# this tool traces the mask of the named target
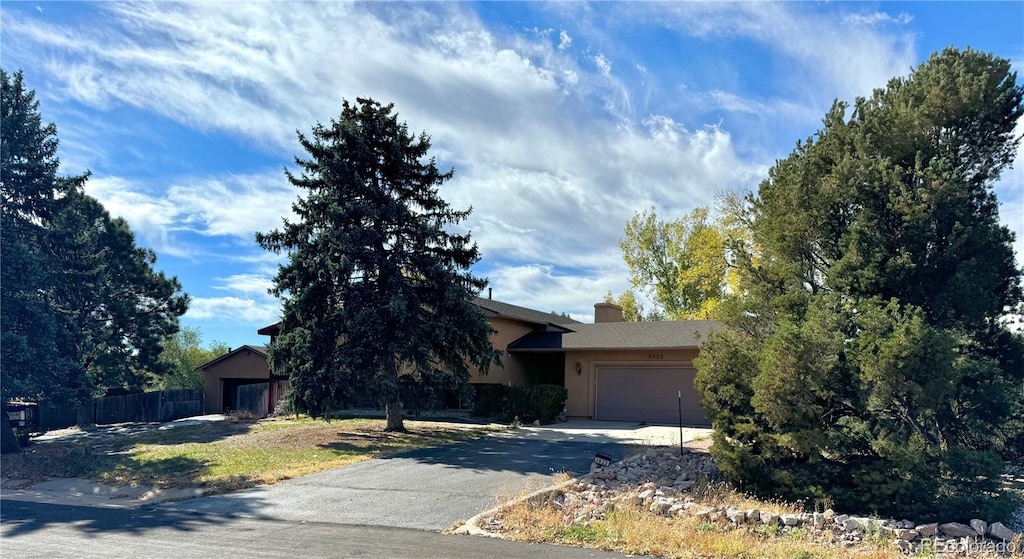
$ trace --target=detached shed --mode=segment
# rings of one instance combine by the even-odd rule
[[[273,413],[275,404],[288,388],[288,378],[271,375],[266,346],[243,345],[211,361],[200,367],[204,377],[205,413],[222,413],[238,409],[238,387],[253,385],[263,385],[264,404],[261,408]]]

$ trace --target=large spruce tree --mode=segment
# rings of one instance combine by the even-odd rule
[[[292,208],[299,218],[277,230],[256,235],[260,245],[275,252],[286,252],[289,258],[276,275],[273,293],[283,298],[281,334],[271,346],[271,362],[276,373],[289,375],[295,409],[321,416],[338,406],[372,398],[386,405],[388,430],[403,430],[401,385],[442,374],[451,379],[453,389],[468,379],[468,363],[485,370],[497,354],[489,342],[490,326],[472,300],[486,282],[468,271],[480,256],[469,235],[450,231],[470,213],[453,209],[439,196],[438,187],[453,176],[451,171],[442,174],[428,154],[430,143],[427,134],[411,135],[392,109],[369,99],[358,99],[354,105],[345,100],[339,119],[314,127],[310,138],[300,133],[298,139],[310,158],[295,160],[302,174],[285,173],[290,182],[303,192]]]
[[[177,331],[178,318],[186,310],[188,300],[177,281],[153,270],[154,252],[137,247],[125,220],[111,219],[101,204],[81,191],[88,175],[69,177],[59,175],[58,140],[54,124],[43,125],[34,92],[25,88],[21,71],[11,76],[0,69],[0,192],[3,204],[0,214],[0,283],[0,395],[2,399],[23,398],[72,407],[111,387],[141,387],[150,372],[160,372],[160,341]]]
[[[746,490],[793,499],[830,500],[843,509],[924,518],[999,518],[1010,502],[998,489],[1003,457],[1012,454],[1006,420],[1021,411],[1021,384],[1024,379],[1024,342],[1005,327],[1007,315],[1021,306],[1021,272],[1015,264],[1011,231],[1000,223],[992,185],[1010,164],[1019,141],[1013,130],[1024,112],[1021,88],[1007,61],[971,50],[947,49],[867,98],[857,100],[851,116],[839,101],[824,119],[824,128],[776,165],[749,201],[754,250],[740,251],[741,287],[723,303],[722,320],[729,326],[702,347],[697,384],[715,429],[713,453],[726,476]]]

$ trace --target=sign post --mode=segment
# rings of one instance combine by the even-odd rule
[[[678,406],[679,432],[680,457],[683,456],[683,432],[682,415],[682,411],[681,390],[677,392]]]

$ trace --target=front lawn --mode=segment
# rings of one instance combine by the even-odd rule
[[[488,430],[487,426],[406,420],[407,433],[384,432],[384,421],[372,419],[318,420],[300,418],[253,421],[229,420],[113,437],[61,442],[35,443],[19,454],[4,456],[3,478],[35,480],[62,477],[80,477],[117,485],[146,485],[159,488],[180,487],[206,487],[212,492],[228,491],[295,477],[375,457],[387,456],[418,448],[442,445],[475,437]]]

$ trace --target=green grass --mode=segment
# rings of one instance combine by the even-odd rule
[[[368,459],[419,448],[447,444],[479,436],[487,427],[414,421],[406,421],[407,433],[385,433],[383,420],[352,419],[329,421],[301,417],[297,419],[277,419],[257,421],[228,421],[179,427],[99,440],[36,444],[20,454],[4,458],[3,477],[17,479],[42,479],[54,477],[81,477],[118,485],[147,485],[160,488],[177,487],[205,487],[211,492],[222,492],[291,478]]]

